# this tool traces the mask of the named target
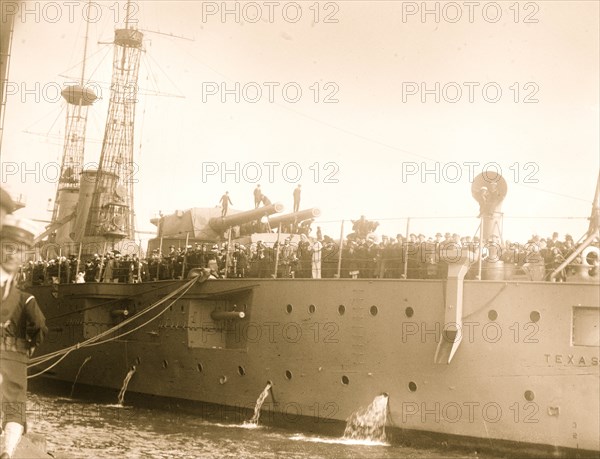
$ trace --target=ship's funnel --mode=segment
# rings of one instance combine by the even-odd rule
[[[498,242],[502,240],[501,227],[501,221],[502,217],[501,208],[502,204],[507,192],[507,185],[505,180],[499,173],[487,171],[475,177],[471,188],[473,197],[480,204],[480,213],[482,228],[482,238],[481,243],[484,244],[488,241],[498,239]]]
[[[322,214],[318,208],[312,208],[288,214],[274,216],[273,218],[269,218],[269,223],[272,228],[274,228],[281,224],[299,223],[312,218],[317,218]]]
[[[86,223],[88,218],[96,183],[98,172],[97,170],[85,170],[82,174],[80,184],[80,189],[78,194],[77,215],[74,227],[75,231],[74,241],[81,242],[85,235]]]
[[[215,232],[222,232],[227,230],[228,228],[261,219],[262,217],[272,215],[272,214],[282,212],[285,207],[280,203],[275,203],[273,204],[244,212],[240,212],[226,217],[217,217],[209,219],[209,225]]]

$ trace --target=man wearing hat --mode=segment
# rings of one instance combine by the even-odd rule
[[[226,216],[228,211],[228,207],[231,203],[232,206],[233,204],[229,196],[229,192],[227,190],[223,196],[222,196],[220,200],[220,204],[222,205],[222,212],[221,217],[225,217]]]
[[[309,248],[312,253],[312,279],[321,279],[321,267],[322,257],[323,245],[320,240],[315,240]]]
[[[10,196],[4,189],[0,187],[0,230],[7,214],[11,214],[15,210],[15,206]]]
[[[26,251],[33,247],[34,233],[30,223],[9,214],[4,220],[4,225],[0,231],[1,248],[0,271],[0,373],[2,377],[1,391],[2,397],[1,409],[4,432],[3,459],[12,457],[24,431],[26,408],[27,374],[27,363],[34,350],[43,340],[47,332],[44,316],[33,296],[19,290],[16,286],[15,279],[20,266],[24,261],[23,257]]]

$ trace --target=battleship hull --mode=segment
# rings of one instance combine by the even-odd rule
[[[155,303],[190,281],[168,281],[134,284],[78,284],[32,288],[47,318],[50,333],[39,355],[74,346],[124,321],[123,310],[136,317],[131,323],[103,338],[103,343],[76,349],[42,377],[78,383],[118,390],[133,364],[137,369],[128,386],[128,392],[249,409],[269,380],[274,386],[264,407],[290,420],[306,416],[322,423],[346,420],[357,408],[368,405],[379,393],[388,392],[391,418],[402,430],[486,440],[490,444],[506,442],[543,448],[599,453],[599,345],[600,289],[594,284],[488,281],[464,281],[461,341],[451,361],[434,363],[434,356],[444,338],[447,281],[417,280],[375,280],[232,279],[197,282],[190,289],[155,307]],[[49,362],[33,367],[34,373],[48,366]],[[88,356],[92,360],[80,368]]]

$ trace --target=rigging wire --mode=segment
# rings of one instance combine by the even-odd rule
[[[59,360],[43,370],[27,377],[29,379],[36,377],[48,371],[59,363],[70,353],[75,350],[85,347],[89,347],[110,342],[132,333],[149,324],[165,313],[170,307],[191,289],[200,278],[195,277],[176,290],[136,314],[113,327],[90,338],[84,341],[60,350],[46,354],[30,360],[28,368],[42,364],[60,356]],[[118,335],[102,340],[107,336],[117,331],[151,311],[155,309],[162,304],[174,297],[178,296],[154,316],[137,326]]]
[[[112,47],[106,46],[108,47],[101,47],[100,50],[105,50],[104,56],[100,59],[97,65],[87,78],[88,82],[90,81],[93,76],[100,67],[104,62],[106,59],[108,55],[112,50]],[[95,55],[96,53],[92,54]]]
[[[66,107],[63,105],[60,110],[56,118],[55,119],[47,132],[48,137],[50,135],[50,131],[55,127],[53,126],[57,123],[59,116],[60,118],[65,111]]]
[[[49,133],[43,134],[38,134],[30,132],[31,131],[29,130],[42,121],[46,119],[51,115],[54,114],[55,110],[53,109],[54,110],[50,110],[44,115],[40,118],[35,121],[23,130],[22,132],[30,134],[39,135],[47,137],[51,137]],[[62,105],[59,109],[60,111],[58,115],[59,117],[64,109]],[[53,126],[56,122],[56,119],[52,122]]]
[[[430,161],[438,161],[437,159],[407,150],[356,132],[317,118],[290,107],[276,102],[269,105],[277,106],[316,123],[321,124],[330,128],[354,137],[413,157]],[[541,192],[584,202],[588,202],[590,200],[583,198],[569,195],[517,182],[516,184]],[[219,71],[209,66],[202,62],[194,55],[186,49],[182,47],[183,50],[197,62],[213,71],[230,82],[236,81]]]
[[[185,94],[175,83],[163,69],[157,61],[153,58],[151,54],[147,53],[148,59],[146,62],[149,71],[154,77],[155,81],[157,81],[156,77],[154,74],[153,68],[149,65],[153,62],[173,86],[180,94],[181,97],[185,97],[184,94]],[[158,92],[158,83],[156,83],[156,89]]]
[[[47,321],[49,322],[52,320],[62,318],[70,315],[77,314],[82,312],[99,308],[110,304],[119,302],[125,300],[129,300],[134,298],[138,295],[136,294],[109,300],[104,302],[83,308],[78,309],[75,311],[69,311],[52,317]],[[154,290],[154,292],[170,287],[178,281],[170,281],[164,285],[159,287]]]
[[[106,57],[106,56],[111,49],[112,48],[108,47],[100,46],[96,51],[89,55],[85,61],[89,61],[98,54],[105,50],[105,54],[100,60],[100,64],[96,67],[96,71],[97,70]],[[73,70],[80,70],[80,66],[83,64],[84,60],[82,59],[76,64],[68,68],[60,73],[59,76],[66,78],[75,78],[68,75],[69,72]],[[86,79],[89,81],[94,72]],[[107,51],[108,48],[108,53]]]
[[[589,202],[589,199],[586,199],[578,197],[568,195],[554,191],[549,190],[533,186],[517,181],[515,184],[519,186],[522,186],[536,191],[540,191],[545,193],[563,197],[567,198],[581,201],[585,202]]]

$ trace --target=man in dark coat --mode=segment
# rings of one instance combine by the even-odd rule
[[[233,205],[233,204],[229,196],[229,194],[227,190],[224,195],[221,197],[220,202],[222,206],[222,217],[225,217],[227,214],[229,204]]]
[[[1,248],[0,271],[0,291],[1,295],[0,310],[0,366],[2,403],[1,407],[4,432],[4,451],[1,457],[3,459],[12,457],[23,433],[26,419],[27,363],[34,350],[43,340],[47,332],[44,316],[38,306],[34,297],[18,289],[15,281],[20,265],[26,261],[22,256],[33,246],[34,232],[30,223],[9,215],[5,218],[3,227],[0,231]]]

